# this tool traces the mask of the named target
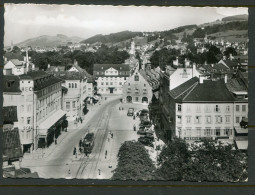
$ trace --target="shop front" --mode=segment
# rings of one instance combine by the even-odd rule
[[[57,139],[63,129],[64,129],[66,117],[66,113],[64,111],[60,110],[58,110],[55,114],[48,118],[39,125],[38,144],[38,148],[43,148],[48,147],[53,143],[55,139]]]

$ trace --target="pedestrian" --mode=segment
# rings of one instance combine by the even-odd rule
[[[79,149],[80,155],[82,152],[82,148],[80,146]]]
[[[136,130],[136,125],[134,123],[133,128],[135,132]]]
[[[105,160],[107,156],[107,149],[105,152]]]
[[[82,145],[82,139],[80,139],[79,143],[79,147],[83,146]]]
[[[83,123],[83,119],[81,117],[81,125]]]
[[[111,138],[113,138],[113,133],[111,133]]]
[[[133,120],[135,120],[135,115],[133,115]]]
[[[55,145],[57,145],[57,139],[55,139]]]
[[[121,107],[119,107],[119,110],[121,110]]]
[[[76,147],[74,147],[73,151],[73,155],[77,154],[76,153]]]

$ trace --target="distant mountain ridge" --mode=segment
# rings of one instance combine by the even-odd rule
[[[238,15],[230,16],[222,18],[222,21],[236,21],[243,20],[247,21],[248,19],[248,15],[246,14],[242,14],[244,15]]]
[[[29,46],[34,47],[55,47],[65,45],[69,42],[78,43],[83,40],[83,38],[76,36],[69,37],[65,35],[61,34],[58,34],[54,36],[44,35],[29,39],[26,40],[16,44],[15,45],[19,47],[25,47]]]

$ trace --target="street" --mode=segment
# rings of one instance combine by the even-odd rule
[[[74,178],[89,179],[109,179],[113,175],[112,170],[116,169],[117,161],[117,156],[119,148],[124,141],[131,140],[137,140],[137,133],[133,129],[134,122],[138,125],[139,121],[137,117],[135,121],[132,116],[127,116],[127,109],[132,106],[136,111],[147,107],[146,105],[134,104],[122,104],[119,97],[109,97],[107,100],[100,103],[102,105],[95,105],[91,107],[89,112],[85,117],[84,122],[77,129],[73,128],[68,130],[67,134],[62,133],[62,138],[56,146],[54,145],[44,150],[51,150],[46,152],[48,155],[36,158],[31,158],[32,154],[26,155],[21,163],[21,166],[29,168],[34,172],[38,172],[40,178],[64,178],[69,179]],[[95,144],[91,154],[87,156],[78,153],[77,158],[73,154],[73,148],[75,147],[78,149],[79,140],[89,132],[93,132],[95,135]],[[123,107],[124,110],[119,110],[119,107]],[[114,136],[111,138],[110,132]],[[107,156],[105,154],[107,150]]]

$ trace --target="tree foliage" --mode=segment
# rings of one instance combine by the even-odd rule
[[[156,170],[157,179],[170,180],[202,181],[245,181],[247,174],[247,158],[246,154],[242,153],[238,150],[233,150],[233,145],[224,145],[220,143],[217,146],[213,141],[204,139],[200,144],[192,144],[189,149],[189,145],[183,140],[176,138],[168,145],[164,147],[158,159],[159,167],[157,171]]]
[[[227,47],[225,51],[224,52],[224,56],[225,54],[228,58],[231,53],[234,57],[235,56],[237,55],[236,49],[235,51],[235,48],[231,47]]]
[[[155,167],[148,153],[142,144],[138,142],[132,141],[125,141],[120,148],[118,154],[118,163],[117,167],[114,171],[114,173],[112,179],[115,180],[149,180],[153,179],[153,174],[155,170]]]

